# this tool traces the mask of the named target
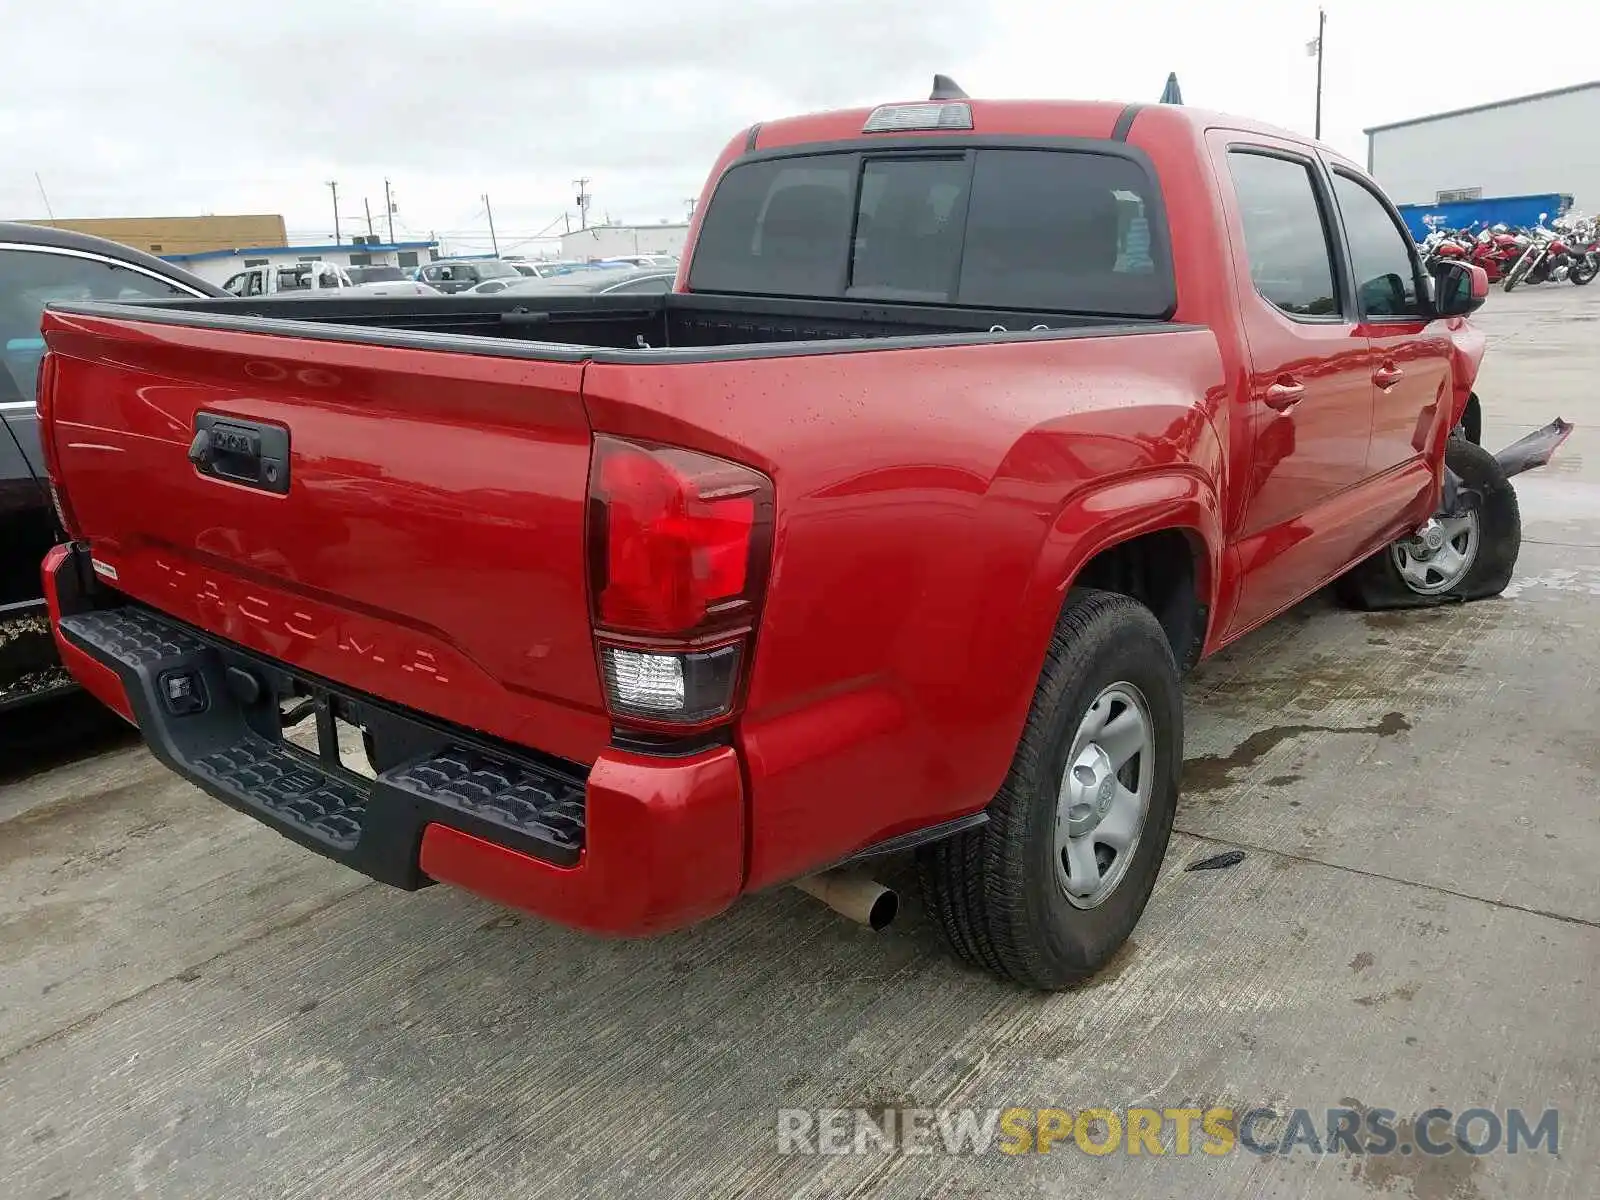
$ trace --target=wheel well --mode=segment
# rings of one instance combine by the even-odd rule
[[[1180,669],[1187,671],[1198,661],[1205,640],[1208,610],[1200,589],[1202,553],[1197,536],[1187,530],[1169,529],[1145,534],[1103,550],[1090,560],[1073,580],[1073,586],[1090,587],[1127,595],[1149,608],[1164,628]]]

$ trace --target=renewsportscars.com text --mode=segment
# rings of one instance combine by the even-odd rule
[[[1147,1108],[1011,1108],[779,1109],[775,1125],[779,1154],[863,1155],[867,1154],[948,1155],[1082,1153],[1091,1155],[1224,1156],[1242,1150],[1256,1155],[1339,1154],[1379,1156],[1559,1152],[1560,1118],[1556,1109],[1432,1108],[1407,1119],[1385,1108]]]

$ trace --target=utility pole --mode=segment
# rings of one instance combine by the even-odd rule
[[[1314,136],[1320,140],[1322,124],[1323,51],[1325,20],[1325,11],[1319,7],[1319,31],[1316,39],[1307,47],[1316,54],[1317,64]]]
[[[395,244],[393,216],[395,207],[391,197],[389,178],[384,179],[385,193],[385,210],[387,215],[388,235],[389,244]]]
[[[341,244],[341,237],[340,232],[337,181],[328,181],[327,186],[329,186],[332,194],[332,198],[334,222],[334,241],[335,245]]]
[[[369,235],[369,239],[375,240],[375,235],[369,201],[364,196],[363,201]]]
[[[490,198],[486,192],[482,197],[487,215],[492,247],[494,256],[498,259],[499,255],[498,245],[493,222],[492,209],[490,206]]]
[[[697,204],[697,197],[691,197],[686,199],[687,213],[687,217],[692,221]]]
[[[580,230],[587,229],[587,212],[592,198],[586,190],[586,185],[590,180],[589,176],[572,181],[578,188],[576,201],[580,216]]]

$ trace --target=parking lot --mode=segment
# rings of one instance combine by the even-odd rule
[[[1402,614],[1355,615],[1319,596],[1203,666],[1189,681],[1186,783],[1165,873],[1131,944],[1090,986],[1051,997],[1017,990],[954,963],[915,904],[883,935],[856,928],[790,888],[758,896],[699,928],[652,942],[604,942],[544,925],[443,887],[405,895],[306,853],[174,778],[82,698],[13,720],[0,745],[0,1193],[8,1197],[192,1196],[361,1197],[550,1195],[1225,1196],[1593,1197],[1600,1164],[1600,1029],[1595,1016],[1600,977],[1600,617],[1600,287],[1547,286],[1493,297],[1478,319],[1492,340],[1480,388],[1491,450],[1561,415],[1579,426],[1550,468],[1519,478],[1525,546],[1508,596],[1472,606]],[[1051,1154],[779,1156],[775,1130],[778,1109],[1015,1107],[1222,1107],[1559,1110],[1560,1154],[1090,1155],[1064,1144]],[[1246,855],[1233,869],[1187,873],[1185,864],[1236,847]]]

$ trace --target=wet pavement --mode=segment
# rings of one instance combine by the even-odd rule
[[[176,780],[81,698],[33,716],[33,738],[0,742],[0,1194],[17,1200],[134,1196],[842,1196],[1411,1197],[1426,1200],[1594,1196],[1600,1161],[1600,928],[1600,620],[1600,288],[1542,287],[1494,297],[1480,318],[1492,341],[1482,381],[1486,443],[1495,449],[1560,414],[1579,426],[1551,469],[1518,480],[1527,543],[1507,597],[1471,606],[1408,614],[1354,615],[1318,597],[1204,665],[1189,682],[1187,784],[1165,873],[1129,948],[1088,987],[1052,997],[1021,992],[954,964],[915,905],[884,935],[857,930],[792,890],[757,896],[698,929],[650,942],[602,942],[550,927],[441,887],[410,895],[382,888],[302,851]],[[777,1109],[881,1108],[1273,1108],[1253,1140],[1282,1142],[1292,1109],[1394,1110],[1401,1142],[1417,1142],[1416,1113],[1429,1108],[1559,1111],[1559,1152],[1423,1155],[1179,1153],[1091,1155],[1065,1141],[1048,1154],[779,1156]],[[1233,847],[1246,855],[1233,869],[1188,873],[1182,866]]]

